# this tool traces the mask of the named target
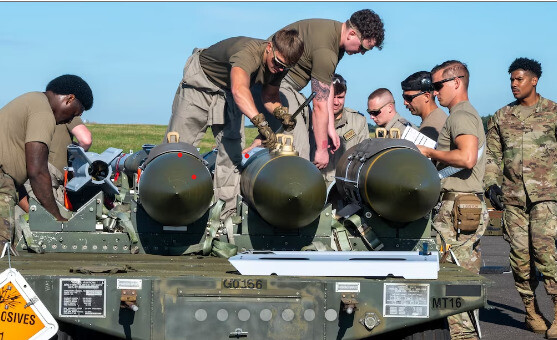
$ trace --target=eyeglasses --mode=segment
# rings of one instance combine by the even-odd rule
[[[337,83],[342,85],[346,85],[346,80],[342,80],[339,78],[333,78],[332,83],[333,84],[337,84]]]
[[[443,88],[445,82],[448,82],[456,79],[457,78],[463,78],[466,76],[458,76],[454,77],[435,82],[432,83],[433,89],[436,91],[438,91]]]
[[[395,103],[393,102],[388,102],[382,106],[378,109],[377,110],[373,110],[367,109],[367,112],[372,116],[378,116],[381,112],[382,109],[389,104]]]
[[[427,92],[423,91],[422,91],[418,93],[413,95],[403,94],[402,96],[405,101],[409,103],[410,103],[414,100],[413,99]]]
[[[291,66],[289,66],[285,63],[279,59],[277,57],[275,53],[274,46],[272,46],[273,60],[274,63],[280,68],[287,70],[291,68]]]

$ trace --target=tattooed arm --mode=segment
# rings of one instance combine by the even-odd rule
[[[332,115],[332,93],[331,86],[323,83],[312,77],[311,82],[312,92],[317,93],[313,101],[313,116],[312,114],[313,129],[316,145],[316,149],[313,163],[320,169],[325,168],[329,162],[328,145],[328,140],[330,115]]]

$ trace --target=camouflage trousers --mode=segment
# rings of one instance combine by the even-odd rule
[[[557,270],[555,255],[556,250],[555,239],[557,228],[557,201],[545,201],[533,204],[526,212],[522,207],[506,205],[503,214],[503,222],[504,238],[510,245],[510,252],[509,257],[516,288],[520,295],[533,296],[538,283],[536,269],[543,275],[544,283],[547,294],[552,295],[557,294],[556,274]]]
[[[11,177],[10,177],[0,171],[0,251],[1,251],[5,242],[12,241],[15,221],[14,218],[14,206],[16,205],[17,195],[15,185]]]
[[[59,202],[60,204],[64,205],[64,174],[59,171],[56,167],[49,162],[48,165],[48,170],[51,177],[51,183],[55,200]],[[23,185],[29,197],[36,198],[32,188],[29,179]]]
[[[454,226],[454,217],[453,211],[454,201],[450,200],[443,200],[438,213],[434,218],[433,225],[438,232],[437,243],[439,247],[443,246],[443,250],[446,251],[446,246],[450,247],[460,266],[474,273],[478,274],[481,266],[481,259],[480,238],[484,234],[488,221],[488,212],[484,201],[482,205],[482,211],[479,228],[475,232],[470,234],[462,233],[458,234]],[[469,314],[467,313],[461,313],[447,317],[451,335],[451,339],[473,339],[478,337]],[[451,255],[447,257],[448,262],[457,263]]]

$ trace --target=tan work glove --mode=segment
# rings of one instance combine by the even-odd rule
[[[250,120],[258,130],[259,134],[265,139],[262,142],[263,146],[272,150],[276,147],[277,143],[277,139],[275,133],[271,129],[268,124],[263,114],[259,112],[259,114],[255,116]]]
[[[288,108],[282,106],[278,106],[273,110],[273,114],[277,119],[281,120],[284,130],[288,132],[292,131],[295,127],[296,125],[296,121],[288,112]]]

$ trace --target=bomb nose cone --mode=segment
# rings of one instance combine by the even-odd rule
[[[325,183],[319,170],[309,161],[297,156],[280,156],[272,158],[266,154],[261,160],[251,164],[242,174],[242,193],[263,219],[273,226],[286,229],[295,229],[307,226],[318,217],[325,203],[326,195]]]
[[[389,220],[397,222],[409,222],[425,216],[435,204],[438,198],[440,190],[440,182],[435,168],[429,160],[417,152],[409,149],[402,148],[387,150],[375,156],[375,161],[371,161],[365,177],[365,198],[371,207],[380,215]]]
[[[142,173],[139,184],[139,195],[140,201],[146,212],[154,219],[163,225],[172,226],[180,226],[190,224],[203,216],[209,207],[213,192],[211,175],[206,167],[195,157],[186,153],[180,157],[174,152],[158,155],[151,160]]]

